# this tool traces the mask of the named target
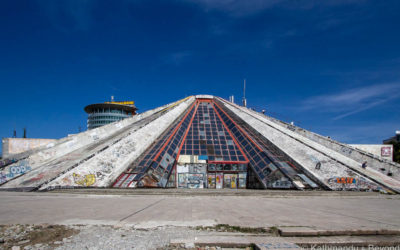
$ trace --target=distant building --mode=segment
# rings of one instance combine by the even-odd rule
[[[108,124],[130,117],[136,114],[137,109],[134,104],[134,101],[126,101],[118,102],[114,101],[112,96],[112,101],[103,103],[93,104],[88,105],[84,109],[87,114],[88,112],[87,128],[90,129],[96,128]]]
[[[400,131],[396,131],[396,132],[395,136],[389,138],[385,140],[383,140],[383,144],[389,144],[394,141],[395,142],[400,142]]]

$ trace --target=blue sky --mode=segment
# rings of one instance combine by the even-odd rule
[[[108,101],[113,94],[117,100],[134,100],[141,112],[193,94],[212,94],[226,98],[233,94],[238,102],[242,98],[243,79],[247,78],[247,92],[248,106],[258,110],[266,109],[268,114],[346,143],[379,143],[400,128],[400,1],[336,0],[299,0],[295,1],[275,0],[218,0],[141,1],[137,0],[103,1],[85,0],[57,1],[49,0],[0,1],[0,64],[1,104],[0,137],[11,137],[14,128],[21,137],[23,128],[27,128],[28,138],[60,138],[86,127],[86,115],[82,108],[88,104]]]

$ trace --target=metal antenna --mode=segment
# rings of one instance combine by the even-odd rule
[[[244,79],[244,83],[243,94],[243,101],[242,99],[243,103],[243,106],[246,107],[247,107],[247,101],[245,96],[246,84],[246,79]]]
[[[244,79],[244,93],[243,96],[245,100],[245,96],[246,84],[246,79]]]

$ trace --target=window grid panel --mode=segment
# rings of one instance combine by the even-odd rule
[[[253,169],[265,187],[267,183],[266,176],[273,174],[273,171],[270,171],[271,166],[275,166],[274,165],[271,160],[266,157],[262,157],[262,151],[246,136],[239,129],[227,115],[222,111],[218,105],[214,105],[217,111],[225,123],[231,130],[233,134],[236,138],[241,147],[246,149],[245,153],[248,158],[250,162],[250,165]]]
[[[187,111],[178,118],[160,137],[156,139],[152,146],[149,147],[146,151],[139,159],[139,160],[134,163],[133,164],[126,172],[135,173],[137,173],[135,180],[140,179],[147,170],[151,165],[153,162],[154,158],[174,131],[176,127],[186,114],[192,110],[194,106],[194,103],[189,109],[188,111]]]
[[[186,112],[184,116],[176,122],[172,128],[170,128],[168,135],[164,136],[162,142],[162,146],[159,146],[157,150],[153,153],[151,158],[145,163],[146,165],[139,164],[141,167],[138,172],[138,173],[134,179],[134,181],[139,181],[144,175],[148,170],[150,166],[154,171],[154,172],[159,173],[160,177],[164,176],[169,175],[172,170],[175,160],[177,153],[176,148],[178,147],[173,148],[171,143],[175,140],[180,144],[183,135],[180,131],[185,130],[188,126],[191,118],[193,114],[195,109],[196,103],[194,103],[190,109],[190,110]],[[169,154],[168,159],[171,159],[166,166],[162,166],[160,165],[165,156],[169,149],[172,154]]]
[[[212,161],[218,157],[222,157],[223,162],[229,161],[230,162],[239,162],[239,157],[243,163],[243,159],[245,158],[236,145],[228,146],[228,141],[233,141],[227,130],[225,128],[220,120],[214,110],[212,100],[208,101],[202,101],[200,103],[191,126],[186,139],[182,148],[181,154],[188,155],[207,155],[209,160]]]
[[[254,130],[250,128],[248,124],[242,122],[241,128],[249,135],[251,139],[257,143],[259,148],[263,151],[263,156],[269,158],[280,171],[287,177],[292,180],[298,179],[297,175],[300,173],[303,173],[303,171],[299,169],[294,165],[290,163],[290,159],[275,147],[272,146],[262,139],[263,137],[257,134]]]

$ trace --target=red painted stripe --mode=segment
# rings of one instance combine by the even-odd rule
[[[135,177],[136,177],[136,174],[134,174],[135,176],[132,180],[132,181],[129,182],[127,186],[127,189],[132,182],[133,182]]]
[[[130,174],[126,174],[126,178],[124,178],[124,179],[120,184],[118,187],[121,187],[124,182],[129,178]]]
[[[298,168],[296,167],[291,163],[289,161],[285,161],[286,163],[296,170],[298,170]]]
[[[186,130],[182,140],[182,142],[179,148],[177,156],[176,160],[177,159],[178,161],[180,154],[180,153],[186,139],[188,133],[192,125],[192,123],[197,112],[198,107],[199,107],[198,103],[203,101],[196,101],[196,105],[197,104],[194,112],[188,126],[187,130]]]
[[[217,115],[224,126],[226,130],[227,130],[231,137],[234,141],[237,147],[238,147],[242,154],[245,158],[248,163],[249,161],[247,157],[242,149],[239,145],[232,133],[223,120],[217,111],[213,105],[213,107],[214,111]],[[213,103],[219,107],[214,101]],[[226,117],[230,118],[229,116]],[[235,125],[237,125],[236,122]]]
[[[177,182],[177,172],[176,168],[177,162],[179,158],[181,150],[184,144],[188,133],[192,125],[192,123],[197,112],[199,100],[196,100],[195,105],[196,103],[195,111],[194,111],[191,119],[188,125],[187,130],[186,130],[182,140],[177,154],[176,161],[175,163],[172,172],[175,168],[175,182]]]
[[[122,178],[127,177],[125,176],[129,174],[125,173],[122,173],[117,180],[117,181],[114,182],[113,187],[116,187],[116,185]]]
[[[209,163],[214,164],[219,164],[217,163],[222,164],[246,164],[249,162],[247,161],[208,161]]]
[[[168,144],[169,142],[175,134],[176,132],[179,128],[190,112],[193,108],[196,103],[197,102],[194,102],[189,110],[178,125],[177,125],[172,133],[168,139],[164,144],[163,147],[162,147],[154,158],[153,161],[157,161],[156,160],[164,149]]]
[[[262,153],[263,149],[246,133],[248,132],[246,132],[235,122],[233,120],[217,103],[214,104],[217,105],[224,114],[229,118],[242,133],[245,134],[245,135]]]
[[[118,181],[127,173],[124,173],[120,174],[120,175],[117,179],[112,185],[114,188],[117,182],[118,184]]]

